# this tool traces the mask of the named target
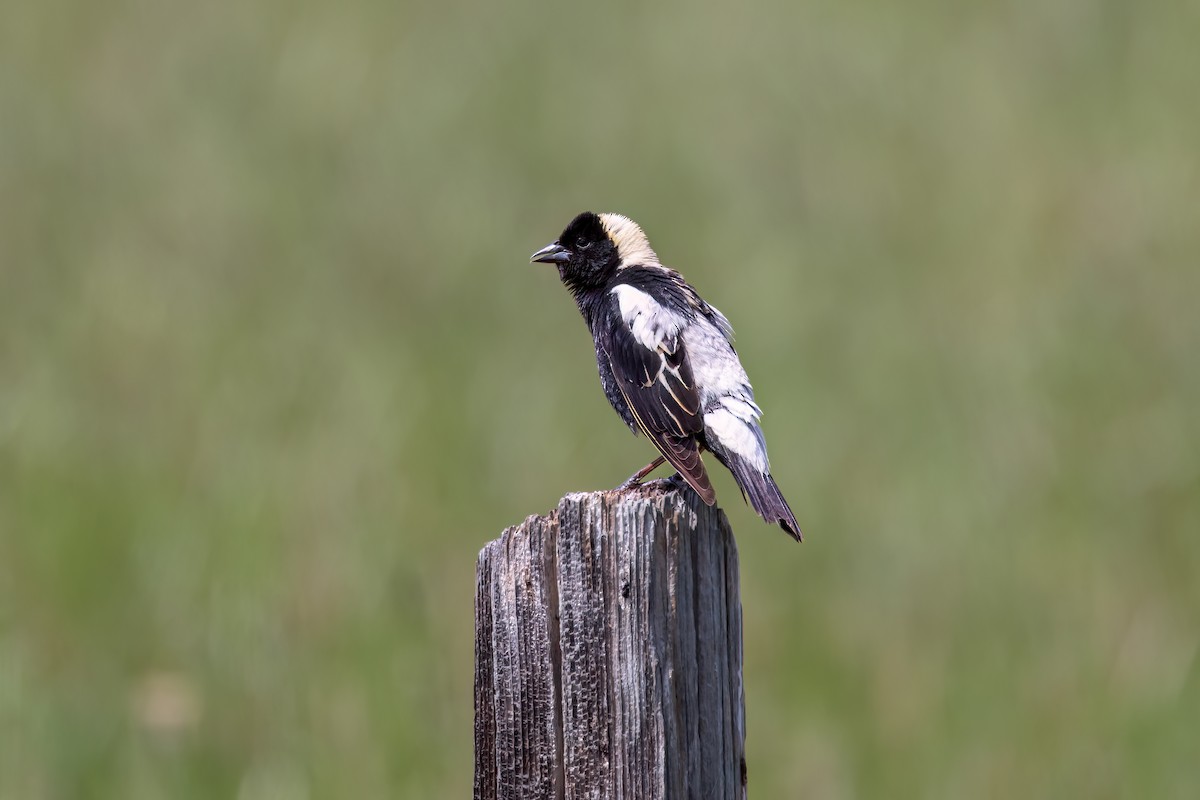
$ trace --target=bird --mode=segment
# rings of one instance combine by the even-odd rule
[[[532,254],[530,262],[556,265],[561,282],[572,295],[593,338],[601,386],[611,406],[635,434],[642,432],[655,446],[661,455],[617,488],[635,486],[666,460],[708,506],[715,505],[716,495],[701,455],[707,451],[732,473],[745,499],[767,523],[775,523],[799,542],[802,532],[792,511],[771,474],[764,435],[759,422],[762,413],[746,373],[733,346],[733,327],[722,313],[704,300],[680,273],[662,264],[641,227],[625,215],[584,211],[573,218],[556,240]]]

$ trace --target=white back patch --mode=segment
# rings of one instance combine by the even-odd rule
[[[763,474],[769,474],[770,469],[762,430],[755,419],[745,419],[722,404],[705,413],[704,420],[707,435],[718,442],[721,446],[741,457]]]
[[[598,215],[605,230],[616,246],[620,262],[617,269],[635,265],[660,265],[659,259],[651,247],[643,231],[634,221],[622,215],[613,213],[603,213]]]
[[[762,412],[754,401],[753,391],[747,376],[730,343],[724,327],[702,319],[686,328],[682,336],[704,411],[706,434],[728,450],[738,455],[765,474],[770,472],[764,437],[758,422]]]
[[[706,409],[728,396],[753,402],[753,393],[748,378],[738,358],[728,340],[720,329],[702,317],[684,331],[683,337],[703,405]]]
[[[627,284],[618,284],[610,291],[617,297],[620,314],[637,342],[651,351],[658,351],[667,339],[672,339],[681,331],[686,321],[682,316],[664,306],[647,293]],[[671,346],[668,350],[673,351],[675,346]]]

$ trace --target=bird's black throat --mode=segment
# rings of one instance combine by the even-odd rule
[[[564,284],[573,297],[589,329],[594,334],[597,328],[597,323],[604,312],[605,303],[607,294],[605,285],[595,286],[585,286],[572,282],[565,274],[562,279]]]

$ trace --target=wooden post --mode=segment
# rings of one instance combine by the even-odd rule
[[[640,799],[745,798],[744,721],[741,614],[736,546],[727,519],[721,510],[705,506],[691,490],[676,490],[660,481],[625,491],[567,495],[553,512],[510,528],[481,551],[477,566],[475,687],[475,799],[480,800],[602,798]]]

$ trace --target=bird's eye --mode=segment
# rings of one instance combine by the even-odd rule
[[[576,249],[581,251],[586,250],[591,246],[592,242],[586,239],[580,239],[576,244]]]

